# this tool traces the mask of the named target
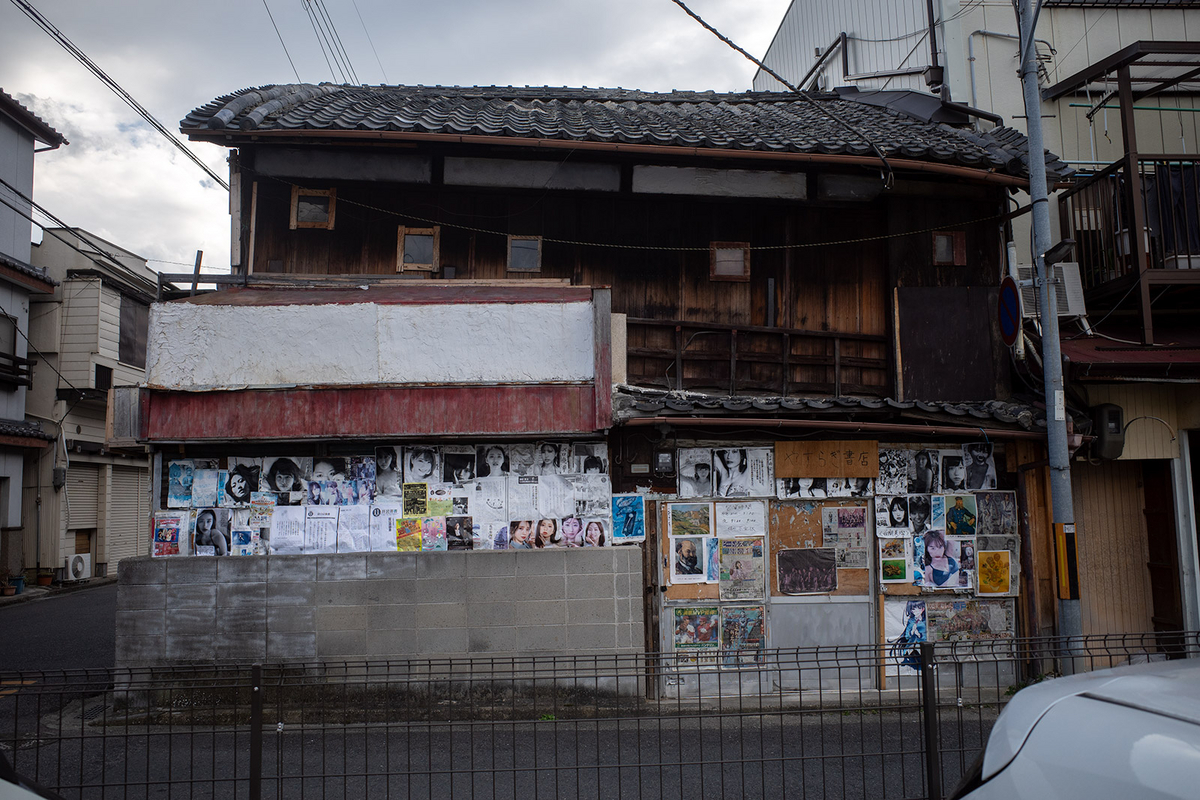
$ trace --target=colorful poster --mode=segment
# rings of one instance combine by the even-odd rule
[[[837,567],[861,569],[868,567],[868,547],[867,508],[863,506],[844,506],[822,508],[823,546],[835,548],[837,559]]]
[[[707,448],[681,448],[677,450],[678,497],[683,498],[713,497],[712,450]]]
[[[251,556],[256,554],[258,535],[258,531],[247,528],[233,528],[231,532],[231,555],[240,556]]]
[[[453,492],[454,484],[446,482],[436,482],[427,485],[427,504],[425,514],[431,516],[449,516],[453,510]]]
[[[155,512],[153,519],[152,544],[151,556],[161,557],[187,555],[187,536],[190,525],[190,511]]]
[[[926,600],[919,599],[899,600],[886,599],[883,605],[884,627],[884,635],[888,648],[884,674],[890,676],[919,674],[920,670],[919,646],[928,639]]]
[[[1013,601],[1008,599],[927,599],[927,606],[930,641],[942,642],[957,641],[985,641],[1010,638],[1014,637],[1015,627]]]
[[[378,502],[370,507],[369,539],[372,552],[393,552],[397,551],[396,528],[396,519],[402,516],[402,504],[393,500]]]
[[[720,558],[719,598],[723,601],[763,600],[765,595],[765,574],[764,539],[759,538],[718,539]]]
[[[337,537],[336,548],[338,553],[370,552],[371,548],[370,535],[370,507],[363,505],[348,505],[339,509],[337,525]]]
[[[231,513],[229,509],[215,508],[205,508],[196,511],[195,523],[193,531],[191,552],[198,556],[228,556],[231,551]]]
[[[837,578],[836,553],[834,548],[825,547],[808,549],[786,549],[779,552],[777,558],[777,577],[779,592],[789,595],[824,594],[837,590]]]
[[[338,506],[310,506],[305,507],[304,548],[303,552],[307,554],[335,553],[337,544],[337,525],[339,510]]]
[[[763,606],[722,606],[720,622],[722,661],[727,666],[756,664],[762,661],[765,644],[765,610]]]
[[[402,552],[418,552],[422,550],[423,536],[422,518],[400,517],[395,520],[396,532],[396,550]]]
[[[713,537],[701,536],[681,536],[671,538],[672,554],[669,578],[670,584],[695,583],[704,583],[707,579],[707,554],[705,542]]]
[[[774,451],[770,448],[722,448],[713,450],[712,465],[714,479],[713,495],[717,497],[766,497],[775,495],[775,481],[773,467]]]
[[[277,502],[275,493],[268,491],[261,491],[251,493],[250,512],[247,525],[252,528],[269,527],[272,514]]]
[[[668,503],[668,531],[670,536],[707,536],[712,535],[712,503]]]
[[[611,524],[610,520],[606,518],[584,518],[582,521],[584,526],[583,547],[609,546],[613,544]]]
[[[910,568],[912,561],[911,552],[911,539],[905,538],[885,538],[879,540],[880,574],[881,583],[906,583],[912,580]]]
[[[270,530],[271,530],[270,546],[272,554],[299,554],[304,552],[305,508],[300,506],[281,506],[277,505],[272,513]]]
[[[714,537],[709,537],[704,540],[705,552],[705,582],[712,584],[719,584],[720,580],[719,540]]]
[[[974,540],[963,537],[949,537],[940,531],[930,531],[923,536],[922,587],[932,590],[958,590],[971,587],[970,570],[964,563],[963,544]],[[974,560],[974,548],[972,543],[967,557],[973,566]]]
[[[446,521],[445,517],[423,517],[421,521],[422,538],[421,551],[447,551]]]
[[[767,525],[767,507],[764,501],[755,500],[739,502],[721,502],[714,504],[714,514],[715,534],[722,538],[740,538],[766,535]]]
[[[534,549],[534,521],[529,519],[513,520],[508,523],[507,540],[506,548],[519,550]],[[496,549],[501,549],[497,538]]]
[[[428,514],[428,483],[403,483],[403,512],[405,516],[419,517]]]
[[[980,550],[978,554],[977,581],[977,595],[982,596],[999,596],[1008,595],[1011,591],[1012,586],[1011,575],[1011,560],[1012,554],[1007,550]]]
[[[611,496],[614,544],[643,541],[646,535],[645,524],[645,500],[642,495],[634,494],[621,494]]]
[[[716,605],[702,607],[675,607],[674,612],[674,624],[673,643],[675,651],[689,651],[693,652],[716,651],[720,643],[719,629],[720,623],[719,609]]]
[[[945,516],[945,530],[948,536],[974,536],[976,532],[977,513],[976,508],[976,500],[973,494],[947,495],[944,500]]]
[[[983,578],[982,571],[984,566],[982,555],[983,551],[1003,551],[1008,554],[1005,560],[1009,570],[1006,582],[1008,589],[1004,592],[992,591],[988,594],[1006,594],[1011,597],[1019,595],[1020,579],[1020,540],[1015,534],[1007,536],[994,535],[988,536],[981,535],[976,537],[976,544],[978,553],[977,582],[979,586],[978,594],[984,594],[982,583]],[[1003,584],[994,576],[989,576],[989,586],[993,589]],[[997,566],[997,559],[992,558],[992,567]]]
[[[328,480],[326,481],[309,481],[307,485],[308,493],[305,504],[311,506],[326,505],[338,505],[340,498],[337,481]]]
[[[192,508],[192,491],[194,464],[191,460],[177,460],[169,462],[168,469],[168,491],[167,504],[168,508]]]

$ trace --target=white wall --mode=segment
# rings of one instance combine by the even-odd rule
[[[591,381],[594,375],[593,307],[590,302],[518,304],[404,305],[305,305],[266,307],[199,305],[183,302],[151,306],[146,384],[173,389],[299,385],[527,383]]]

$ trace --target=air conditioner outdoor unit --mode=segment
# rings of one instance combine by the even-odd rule
[[[1054,275],[1058,282],[1056,296],[1059,317],[1085,317],[1086,313],[1083,289],[1078,262],[1061,262],[1053,266]],[[1023,308],[1023,317],[1033,318],[1038,316],[1038,303],[1033,284],[1033,267],[1029,265],[1018,265],[1017,269]]]
[[[73,582],[88,579],[92,577],[92,570],[91,553],[87,554],[77,554],[66,557],[64,567],[63,582]]]

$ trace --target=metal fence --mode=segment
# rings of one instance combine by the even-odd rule
[[[68,798],[396,798],[659,797],[917,798],[944,796],[978,753],[1004,703],[1020,686],[1058,674],[1198,653],[1198,633],[1156,634],[1058,640],[1042,639],[926,645],[908,654],[874,646],[710,653],[228,666],[0,675],[0,748],[19,773]]]

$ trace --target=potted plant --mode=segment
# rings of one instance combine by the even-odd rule
[[[16,587],[10,583],[11,569],[6,565],[0,565],[0,596],[11,596],[16,594]]]

